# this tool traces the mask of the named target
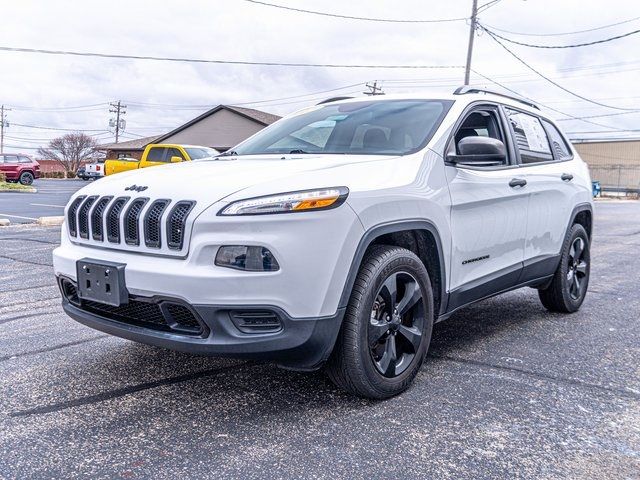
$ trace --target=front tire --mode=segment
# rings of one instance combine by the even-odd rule
[[[590,244],[588,234],[582,225],[574,224],[570,230],[564,243],[560,263],[554,275],[552,282],[547,288],[539,290],[539,297],[544,307],[553,312],[568,313],[576,312],[584,301],[587,291],[590,273]]]
[[[372,399],[385,399],[399,394],[410,386],[423,363],[430,342],[433,324],[433,294],[428,273],[420,259],[410,251],[399,247],[376,245],[367,252],[358,273],[336,345],[326,368],[328,375],[337,386],[355,395]]]
[[[24,172],[20,175],[19,180],[20,184],[25,185],[30,185],[34,182],[34,177],[32,173],[28,172]]]

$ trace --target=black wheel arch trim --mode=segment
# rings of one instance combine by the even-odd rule
[[[573,225],[579,213],[586,211],[588,211],[591,217],[591,226],[587,232],[589,239],[590,244],[593,233],[593,209],[592,204],[588,202],[584,202],[579,204],[575,206],[571,214],[570,220],[567,225],[564,239],[568,235],[569,231]],[[561,249],[559,253],[562,253]]]
[[[434,238],[438,252],[438,257],[440,265],[440,282],[441,290],[440,311],[435,313],[436,318],[447,310],[448,296],[446,289],[446,265],[444,257],[441,238],[437,227],[431,222],[427,220],[413,219],[379,224],[368,229],[361,238],[352,261],[346,281],[339,302],[338,309],[345,308],[348,304],[355,280],[366,251],[375,239],[383,235],[393,233],[410,230],[425,230],[432,234]]]

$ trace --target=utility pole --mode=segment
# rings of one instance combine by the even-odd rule
[[[127,105],[122,105],[120,99],[116,102],[109,103],[110,107],[109,113],[115,113],[116,115],[115,122],[112,117],[109,122],[109,127],[115,127],[115,143],[118,143],[119,139],[120,130],[124,130],[126,123],[124,119],[121,120],[120,116],[126,114]]]
[[[475,33],[477,21],[477,0],[472,0],[472,13],[470,19],[470,26],[467,55],[465,71],[465,76],[464,85],[469,85],[471,65],[473,49]]]
[[[0,154],[3,153],[4,143],[4,133],[5,127],[9,127],[9,123],[6,117],[5,111],[9,111],[12,109],[7,108],[6,109],[4,105],[0,105]]]
[[[382,87],[378,87],[377,84],[377,79],[373,84],[367,83],[366,86],[370,90],[367,92],[362,92],[366,95],[371,96],[380,95],[384,95],[384,92],[382,91]]]

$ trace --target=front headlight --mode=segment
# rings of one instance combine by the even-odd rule
[[[258,197],[237,201],[230,204],[221,210],[217,215],[252,215],[282,213],[289,213],[312,210],[322,210],[335,208],[342,204],[346,199],[349,192],[346,187],[333,187],[323,189],[311,190]]]

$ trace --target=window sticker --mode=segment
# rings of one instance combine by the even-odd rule
[[[517,121],[525,136],[530,150],[547,153],[551,153],[548,141],[547,140],[546,134],[541,124],[537,118],[524,114],[519,113],[515,115],[517,117]]]

